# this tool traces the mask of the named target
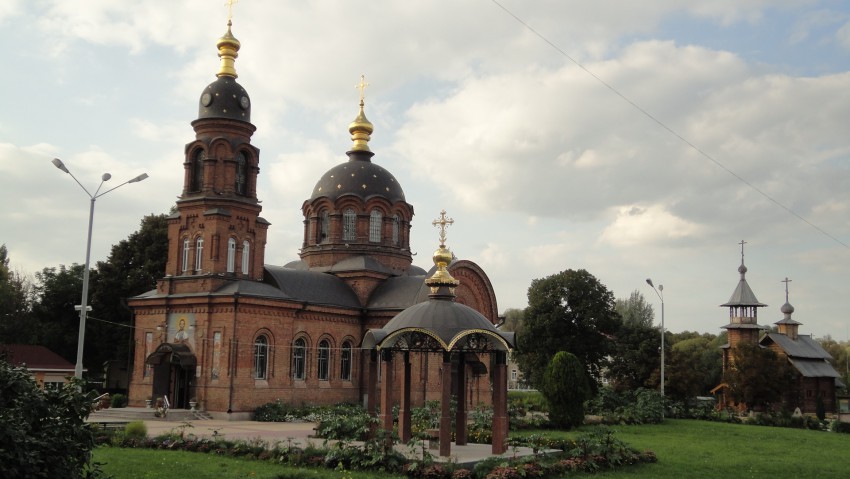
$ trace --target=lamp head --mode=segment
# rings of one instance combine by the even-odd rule
[[[649,278],[647,278],[646,281],[647,284],[654,288],[654,285],[651,279]]]
[[[110,178],[111,180],[111,174],[107,173],[104,173],[102,176],[102,181],[108,181]]]
[[[69,170],[65,167],[64,163],[59,159],[55,157],[52,161],[53,165],[64,172],[70,174]]]
[[[659,291],[663,292],[663,285],[659,284],[658,289]]]
[[[128,183],[133,183],[141,181],[147,178],[148,178],[147,172],[142,174],[128,181]]]

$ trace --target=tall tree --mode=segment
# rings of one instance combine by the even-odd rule
[[[660,351],[661,343],[660,330],[640,321],[624,321],[616,332],[607,369],[607,376],[615,391],[635,390],[642,387],[651,388],[658,386],[660,375]]]
[[[86,360],[86,364],[99,371],[106,360],[124,361],[128,359],[129,351],[129,342],[132,337],[131,322],[131,312],[127,304],[127,298],[135,296],[156,288],[156,281],[163,276],[167,259],[167,215],[160,215],[147,215],[141,220],[139,229],[112,247],[110,254],[105,262],[98,262],[95,280],[92,283],[91,298],[92,310],[90,317],[94,324],[87,334],[87,351],[91,350],[91,356]]]
[[[666,390],[670,396],[683,401],[701,395],[708,395],[710,390],[721,382],[722,366],[722,356],[715,336],[708,334],[689,338],[679,341],[672,345],[668,363]]]
[[[642,294],[637,289],[630,294],[629,299],[616,299],[615,308],[622,318],[623,324],[628,325],[636,324],[646,327],[653,327],[654,312],[653,307],[647,302]]]
[[[783,392],[787,391],[793,382],[793,372],[787,360],[781,357],[773,350],[762,348],[758,344],[742,343],[733,348],[731,366],[724,372],[724,381],[729,385],[731,398],[737,403],[742,403],[755,410],[764,410],[774,403],[778,403],[781,399]]]
[[[510,308],[505,311],[504,320],[501,329],[505,331],[521,334],[523,325],[524,315],[524,310],[515,308]]]
[[[6,245],[0,245],[0,344],[31,344],[34,339],[35,329],[32,324],[31,311],[33,299],[33,285],[31,280],[23,274],[11,269]]]
[[[614,308],[614,295],[588,271],[581,269],[565,271],[545,278],[533,280],[528,292],[529,305],[526,309],[522,334],[518,336],[518,351],[513,355],[524,375],[533,386],[540,387],[545,369],[553,356],[560,351],[566,351],[575,355],[582,364],[588,376],[591,387],[595,390],[605,358],[609,353],[611,342],[619,324],[619,318]]]
[[[37,325],[37,333],[34,343],[43,345],[73,363],[76,362],[79,326],[79,312],[75,310],[74,306],[80,304],[84,265],[73,264],[69,267],[64,266],[45,268],[36,274],[36,282],[37,302],[33,307],[34,320]]]

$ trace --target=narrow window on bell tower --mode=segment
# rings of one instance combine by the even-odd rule
[[[196,272],[200,272],[202,267],[203,246],[204,242],[203,237],[199,236],[196,241],[195,264],[195,268]]]
[[[234,273],[235,269],[236,244],[236,240],[233,238],[228,238],[227,263],[227,273]]]
[[[202,191],[204,174],[203,169],[204,150],[198,150],[195,154],[193,159],[191,168],[192,172],[191,180],[190,191],[195,192]]]
[[[245,154],[239,151],[236,158],[236,164],[235,189],[238,195],[246,195],[247,189],[247,164]]]
[[[249,269],[250,265],[250,244],[246,239],[243,243],[242,254],[242,258],[241,271],[243,275],[249,275],[250,273]]]

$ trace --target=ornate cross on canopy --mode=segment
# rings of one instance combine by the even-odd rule
[[[228,21],[232,21],[232,8],[235,3],[238,3],[239,0],[226,0],[225,6],[228,7],[228,15],[227,17]]]
[[[781,282],[785,283],[786,300],[786,304],[788,301],[788,297],[789,293],[788,288],[788,283],[789,283],[793,280],[791,280],[787,277]]]
[[[365,96],[365,88],[370,85],[368,84],[370,83],[365,82],[365,75],[361,75],[360,81],[355,87],[359,89],[360,91],[360,103],[362,107],[364,102]]]
[[[744,246],[747,242],[743,240],[740,241],[742,242],[738,243],[741,245],[742,265],[743,264],[744,258]]]
[[[446,217],[446,211],[443,209],[438,220],[432,221],[432,225],[438,227],[440,230],[440,247],[445,247],[446,233],[446,228],[454,223],[454,219]]]

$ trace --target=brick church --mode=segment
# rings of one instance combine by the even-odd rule
[[[836,413],[836,390],[846,388],[837,372],[830,363],[833,358],[812,336],[799,334],[800,323],[791,318],[794,308],[788,301],[788,277],[783,281],[786,286],[786,303],[780,308],[783,318],[775,323],[777,331],[769,332],[770,328],[758,324],[758,309],[768,305],[759,302],[746,279],[747,268],[744,263],[744,240],[741,244],[741,264],[738,269],[740,279],[729,301],[720,307],[729,307],[730,323],[722,327],[728,331],[728,343],[722,347],[722,363],[724,372],[735,366],[735,347],[741,344],[756,344],[760,347],[773,350],[780,358],[789,362],[793,373],[792,385],[784,391],[778,407],[792,412],[798,407],[803,414],[815,414],[819,399],[827,413]],[[711,391],[719,396],[718,407],[746,409],[746,405],[734,403],[727,393],[728,384],[723,383]]]
[[[229,27],[217,43],[220,65],[214,81],[201,91],[197,118],[191,124],[196,135],[185,147],[182,169],[183,189],[168,222],[168,256],[166,270],[156,289],[130,299],[135,323],[133,366],[129,389],[131,405],[142,405],[147,398],[167,396],[173,407],[184,408],[194,399],[207,411],[247,416],[259,405],[278,400],[291,404],[365,403],[367,395],[369,351],[359,350],[365,332],[382,327],[398,313],[428,299],[427,271],[413,265],[409,240],[414,212],[395,176],[374,162],[369,143],[373,128],[364,112],[362,79],[359,112],[348,128],[353,143],[346,159],[320,177],[303,204],[303,242],[298,259],[284,265],[267,265],[264,258],[269,221],[262,217],[257,188],[261,151],[250,142],[256,127],[250,122],[252,105],[248,92],[238,83],[235,62],[240,45]],[[494,324],[499,320],[494,290],[484,271],[475,262],[454,259],[447,269],[460,281],[456,301],[473,308]],[[442,358],[421,352],[412,358],[412,405],[439,398]],[[484,353],[463,365],[464,389],[471,405],[490,401],[490,358]]]

